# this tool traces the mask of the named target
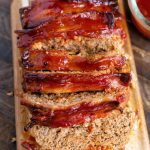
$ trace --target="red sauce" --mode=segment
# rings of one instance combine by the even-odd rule
[[[146,18],[150,20],[150,1],[148,0],[137,0],[137,3],[139,8],[141,12]]]
[[[29,72],[25,72],[24,77],[24,83],[23,81],[24,90],[29,92],[33,92],[52,93],[63,93],[70,92],[87,91],[100,90],[115,89],[119,89],[125,86],[128,86],[130,82],[131,78],[131,77],[130,73],[107,74],[103,75],[80,74],[58,73],[43,73],[37,72],[39,73]],[[113,82],[117,83],[117,86],[116,84],[114,85],[110,84]]]
[[[103,102],[102,102],[98,104],[92,104],[91,102],[87,103],[84,102],[77,106],[77,105],[71,107],[63,110],[58,110],[52,111],[54,110],[48,110],[50,111],[34,108],[35,107],[30,108],[30,111],[32,115],[31,121],[35,122],[35,124],[36,124],[53,127],[53,128],[62,127],[67,127],[79,124],[82,124],[87,121],[87,117],[88,119],[88,121],[92,121],[96,119],[97,118],[105,117],[107,113],[107,112],[111,111],[115,109],[119,106],[119,102],[114,100],[113,101]]]
[[[31,50],[29,51],[24,51],[22,57],[22,59],[23,67],[28,70],[33,71],[46,70],[65,71],[90,71],[97,70],[116,69],[114,68],[118,69],[124,66],[126,61],[125,57],[121,56],[104,57],[99,59],[89,59],[85,57],[78,56],[68,55],[67,51],[55,50],[50,50],[46,51],[42,50]]]

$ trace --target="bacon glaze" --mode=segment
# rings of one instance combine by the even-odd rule
[[[66,109],[60,110],[49,110],[43,107],[43,108],[30,107],[28,106],[29,109],[32,115],[31,121],[25,128],[25,130],[29,130],[27,129],[30,128],[34,125],[39,124],[37,125],[48,126],[53,128],[64,127],[68,127],[85,123],[87,121],[89,122],[95,120],[95,119],[105,117],[107,113],[113,110],[118,108],[119,104],[119,102],[114,100],[112,101],[108,101],[95,104],[91,102],[86,103],[81,103],[80,105],[76,105]]]
[[[56,50],[46,50],[48,51],[40,50],[29,50],[25,51],[24,51],[22,55],[22,62],[24,69],[32,71],[38,71],[42,70],[44,71],[48,70],[61,71],[90,71],[99,70],[97,71],[109,69],[111,70],[116,69],[120,69],[125,65],[126,59],[124,56],[116,56],[104,57],[97,59],[90,58],[79,56],[74,55],[70,55],[66,52],[68,51]]]
[[[92,11],[88,11],[90,12],[85,12],[72,15],[64,16],[66,17],[61,17],[61,19],[57,19],[51,22],[46,23],[33,29],[29,30],[21,30],[15,31],[18,35],[18,40],[17,44],[19,48],[23,48],[28,47],[36,42],[40,41],[44,41],[48,40],[52,38],[60,37],[64,38],[68,38],[72,39],[76,36],[81,36],[93,38],[101,38],[110,35],[115,34],[125,38],[125,34],[122,27],[122,21],[119,19],[115,18],[113,13],[100,13]]]
[[[107,90],[111,89],[116,90],[122,89],[124,87],[129,85],[131,78],[131,77],[130,73],[107,74],[101,75],[95,75],[84,73],[83,74],[79,73],[74,74],[72,73],[59,73],[33,72],[25,72],[24,74],[24,78],[23,87],[25,92],[32,92],[51,93],[64,93],[71,92],[86,91],[103,90]]]
[[[118,10],[118,5],[116,0],[102,1],[102,0],[98,2],[98,1],[96,2],[94,1],[90,3],[91,2],[85,1],[69,1],[69,2],[66,0],[44,0],[40,1],[38,0],[38,1],[31,3],[33,4],[29,7],[21,8],[20,10],[20,14],[22,25],[22,26],[24,29],[31,28],[35,27],[49,21],[52,21],[57,18],[70,13],[71,14],[84,12],[89,10],[93,11],[104,12],[116,12],[114,11]]]

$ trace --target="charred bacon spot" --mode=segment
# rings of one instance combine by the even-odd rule
[[[119,106],[120,103],[117,101],[113,101],[109,102],[106,102],[106,105],[105,102],[103,106],[104,108],[104,112],[108,112],[115,109]]]
[[[124,85],[128,85],[128,84],[131,80],[131,74],[129,73],[124,73],[120,74],[120,79],[123,83]]]
[[[48,62],[43,62],[44,67],[47,67],[48,66]]]
[[[31,120],[26,126],[25,124],[24,131],[27,131],[35,125],[36,125],[36,121],[35,120]]]
[[[108,21],[108,27],[110,28],[114,28],[115,23],[114,16],[112,12],[108,12],[107,14],[106,12],[106,16]]]

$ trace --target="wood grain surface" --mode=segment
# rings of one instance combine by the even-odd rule
[[[15,131],[14,112],[14,108],[13,87],[13,82],[12,61],[11,36],[10,15],[10,10],[11,0],[0,0],[0,134],[0,149],[5,150],[14,150],[16,149],[15,138]],[[131,21],[130,15],[127,4],[126,7],[128,21],[128,24],[130,32],[132,43],[132,47],[134,51],[135,58],[138,75],[140,83],[140,88],[144,104],[146,118],[149,131],[149,136],[150,134],[150,40],[147,39],[142,36],[135,28]]]

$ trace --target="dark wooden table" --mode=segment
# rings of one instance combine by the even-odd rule
[[[14,141],[15,133],[15,125],[14,108],[13,87],[13,80],[12,57],[11,38],[11,34],[10,13],[10,8],[11,0],[0,0],[0,149],[3,150],[14,150],[16,149],[16,145]],[[133,51],[134,49],[135,58],[140,84],[141,92],[144,103],[145,113],[148,127],[149,131],[149,136],[150,134],[150,40],[149,40],[145,38],[136,30],[131,21],[130,15],[127,4],[126,6],[127,16],[128,20],[128,24],[131,36]]]

